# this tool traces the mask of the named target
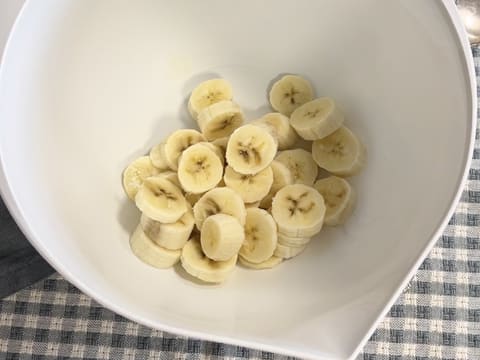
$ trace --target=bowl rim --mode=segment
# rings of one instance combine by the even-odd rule
[[[361,351],[387,313],[405,289],[423,261],[428,255],[445,229],[457,206],[466,183],[471,164],[475,141],[477,121],[477,98],[476,94],[477,84],[474,62],[468,37],[454,2],[450,0],[441,0],[441,4],[448,16],[447,20],[454,29],[455,33],[466,71],[466,81],[471,89],[468,94],[470,106],[470,137],[468,145],[465,149],[463,164],[463,172],[457,184],[457,190],[450,201],[450,205],[419,256],[413,260],[409,270],[382,309],[376,316],[370,327],[352,353],[348,356],[348,360],[354,360]],[[138,317],[104,298],[78,279],[65,267],[60,264],[36,238],[31,231],[13,194],[5,170],[1,154],[0,155],[0,195],[13,218],[30,243],[55,270],[84,293],[94,299],[103,306],[117,313],[134,322],[148,326],[152,328],[177,334],[181,336],[191,337],[260,350],[281,354],[309,359],[330,360],[328,358],[301,351],[291,350],[274,345],[265,344],[255,341],[238,339],[228,336],[223,336],[151,322],[146,318]],[[0,83],[3,76],[4,64],[9,53],[14,36],[24,15],[32,0],[26,0],[22,6],[10,30],[0,62]]]

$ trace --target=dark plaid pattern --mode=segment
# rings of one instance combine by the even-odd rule
[[[480,131],[477,131],[477,141],[468,181],[455,214],[430,255],[424,262],[406,290],[398,300],[365,347],[357,360],[425,360],[435,359],[468,360],[480,359]],[[0,359],[190,359],[288,359],[282,356],[250,349],[187,338],[151,329],[129,321],[104,308],[56,274],[0,301]],[[480,74],[480,49],[474,47],[473,51],[478,74]]]

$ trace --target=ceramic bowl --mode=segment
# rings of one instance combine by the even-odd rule
[[[6,48],[0,75],[0,121],[1,192],[13,215],[34,246],[68,280],[107,307],[139,323],[180,334],[308,358],[337,359],[354,358],[436,240],[454,210],[469,164],[476,117],[475,79],[469,47],[451,1],[340,1],[334,0],[266,1],[103,1],[47,0],[40,2],[28,1],[17,21]],[[205,286],[190,282],[174,270],[158,270],[145,265],[132,255],[127,239],[139,220],[139,213],[122,191],[121,174],[126,165],[177,128],[195,126],[185,107],[189,93],[198,82],[218,75],[232,82],[236,99],[250,120],[267,111],[267,87],[281,73],[298,73],[311,80],[318,94],[333,96],[346,114],[346,123],[368,147],[368,164],[363,173],[351,179],[358,194],[358,206],[345,226],[324,229],[303,254],[270,271],[251,271],[239,268],[223,286]]]

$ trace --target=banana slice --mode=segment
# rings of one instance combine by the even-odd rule
[[[220,213],[236,217],[242,226],[245,224],[246,212],[244,203],[240,196],[234,191],[227,187],[218,187],[207,192],[197,201],[193,208],[196,226],[197,226],[198,230],[202,230],[202,226],[206,218],[212,215]]]
[[[138,158],[128,165],[128,167],[124,170],[123,175],[123,184],[124,190],[128,197],[133,200],[135,197],[139,189],[143,184],[144,180],[149,177],[156,175],[160,172],[152,163],[149,156],[143,156]]]
[[[233,133],[233,131],[242,125],[244,121],[244,116],[239,106],[233,102],[228,100],[224,100],[213,104],[205,108],[198,114],[197,121],[199,127],[204,135],[209,141],[228,136]]]
[[[277,139],[278,143],[278,150],[284,150],[292,148],[299,138],[295,130],[291,125],[288,117],[280,113],[269,113],[252,123],[256,124],[261,123],[267,125],[271,127]]]
[[[231,258],[225,261],[214,261],[205,256],[202,250],[200,242],[197,239],[191,238],[182,249],[180,258],[183,268],[191,275],[206,282],[216,283],[220,283],[226,280],[233,271],[237,260],[237,255],[235,255]]]
[[[239,254],[246,260],[253,263],[260,263],[267,260],[272,256],[277,244],[277,226],[271,215],[265,210],[257,208],[247,208],[247,213],[245,227],[245,241],[240,249]]]
[[[260,205],[261,201],[254,201],[256,202],[246,203],[245,202],[245,206],[248,210],[248,208],[258,208]]]
[[[366,162],[366,150],[364,146],[356,136],[347,128],[343,126],[336,131],[325,138],[313,141],[312,152],[313,158],[318,165],[324,169],[335,175],[342,176],[351,176],[360,172]]]
[[[333,176],[315,181],[314,188],[323,196],[326,207],[326,211],[324,221],[325,225],[333,226],[343,224],[353,210],[355,204],[356,196],[354,191],[350,184],[344,179],[334,176]]]
[[[277,244],[277,246],[274,252],[274,256],[276,256],[285,259],[289,259],[294,257],[298,255],[302,252],[303,252],[306,247],[306,245],[295,247],[286,246],[281,244]]]
[[[314,92],[310,83],[305,79],[299,76],[293,75],[286,75],[276,82],[273,85],[270,91],[269,96],[270,103],[273,109],[285,115],[289,116],[295,109],[314,98]]]
[[[307,185],[312,186],[318,174],[318,167],[315,161],[314,161],[311,153],[305,150],[301,149],[295,149],[293,150],[286,150],[281,152],[277,155],[275,159],[280,162],[287,166],[290,170],[292,174],[294,179],[294,183],[298,183]]]
[[[157,245],[143,232],[142,228],[139,224],[130,239],[130,246],[132,251],[139,259],[147,264],[157,268],[168,268],[173,266],[180,260],[181,250],[170,250]]]
[[[188,109],[192,117],[196,120],[200,111],[213,104],[225,100],[231,100],[233,96],[233,92],[230,83],[223,79],[210,79],[199,84],[191,93],[188,103]]]
[[[167,170],[160,173],[156,176],[162,177],[170,181],[171,182],[181,190],[182,190],[182,187],[178,177],[178,175],[176,172]]]
[[[221,149],[224,156],[225,156],[227,146],[229,138],[229,136],[224,136],[226,137],[219,138],[212,141],[210,142],[215,145]]]
[[[223,150],[218,146],[214,144],[211,142],[200,142],[201,145],[205,146],[211,150],[217,155],[221,162],[223,167],[225,163],[225,154]]]
[[[238,173],[229,166],[228,165],[225,169],[224,179],[226,186],[237,192],[241,197],[244,202],[249,203],[259,201],[267,195],[273,183],[273,173],[272,168],[268,167],[255,174],[247,175]]]
[[[288,185],[279,190],[272,201],[272,215],[277,224],[279,232],[291,237],[311,237],[321,230],[326,209],[323,197],[314,188],[301,184]]]
[[[285,235],[281,233],[278,233],[278,243],[285,246],[292,247],[300,247],[305,245],[309,243],[311,239],[310,237],[294,237]]]
[[[150,177],[145,179],[142,187],[140,188],[135,197],[136,206],[147,216],[152,219],[164,223],[173,223],[179,220],[188,209],[186,201],[180,189],[168,180],[162,177]]]
[[[223,175],[223,165],[220,159],[216,153],[208,147],[200,143],[191,146],[182,153],[179,163],[178,172],[178,177],[182,187],[185,191],[193,193],[203,193],[215,187],[220,181]]]
[[[284,164],[276,160],[273,160],[270,165],[273,175],[273,182],[269,192],[261,201],[259,206],[264,209],[268,209],[271,205],[272,200],[277,191],[287,185],[294,183],[294,179],[292,173],[288,167]]]
[[[250,124],[248,124],[236,129],[230,137],[227,145],[226,156],[228,164],[237,172],[243,174],[254,174],[259,172],[269,166],[277,151],[277,142],[270,132],[261,127]]]
[[[205,140],[204,136],[199,132],[195,130],[191,129],[179,129],[181,130],[174,131],[167,139],[165,143],[164,150],[165,158],[168,164],[170,169],[174,170],[178,170],[178,164],[180,155],[190,146],[200,142],[204,142]]]
[[[237,254],[245,238],[243,227],[235,217],[228,215],[219,213],[206,218],[203,224],[201,234],[201,244],[204,254],[212,260],[221,261],[225,261]]]
[[[283,258],[275,256],[273,256],[266,260],[260,263],[253,263],[245,259],[240,255],[238,258],[239,263],[248,268],[259,270],[268,269],[270,269],[278,265],[283,262]]]
[[[291,125],[302,138],[306,140],[315,140],[323,138],[329,135],[341,127],[344,121],[344,115],[336,106],[335,102],[332,98],[326,97],[322,97],[308,102],[299,107],[291,114],[290,123]]]
[[[149,154],[152,164],[157,168],[162,171],[165,171],[170,169],[165,154],[165,144],[166,143],[162,142],[152,147],[152,148]]]
[[[194,220],[192,208],[189,206],[187,211],[176,223],[162,223],[149,218],[144,214],[142,214],[140,221],[143,231],[150,239],[158,245],[171,250],[181,249],[189,239],[194,226]]]

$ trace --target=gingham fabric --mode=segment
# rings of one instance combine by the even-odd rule
[[[358,360],[375,360],[480,359],[480,131],[477,129],[477,142],[467,184],[456,212],[431,254],[424,262],[407,289],[395,304],[359,356]],[[137,359],[286,359],[286,357],[239,347],[191,339],[151,329],[129,321],[104,308],[56,274],[0,301],[0,359],[56,359],[60,358]],[[473,52],[478,75],[480,73],[480,49],[474,47]]]

